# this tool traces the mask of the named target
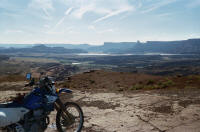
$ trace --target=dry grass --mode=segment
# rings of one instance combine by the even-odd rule
[[[79,74],[72,76],[69,80],[62,83],[61,85],[64,87],[68,87],[72,89],[91,90],[118,91],[120,92],[125,91],[146,90],[167,89],[185,89],[200,88],[200,75],[184,76],[178,77],[180,76],[163,77],[144,74],[136,74],[130,73],[116,72],[106,71],[101,70],[97,71]]]
[[[167,78],[167,79],[155,81],[151,80],[147,81],[147,83],[141,83],[133,85],[134,86],[129,89],[131,90],[143,90],[141,89],[146,90],[161,89],[165,89],[173,86],[175,83],[171,80]]]
[[[136,84],[145,83],[151,83],[161,79],[163,78],[159,76],[155,76],[144,74],[135,74],[131,73],[115,72],[99,70],[94,72],[78,74],[71,77],[69,81],[64,82],[61,84],[65,87],[68,87],[73,89],[92,90],[99,89],[118,91],[122,91],[127,90],[131,87]],[[151,80],[150,82],[148,81]]]
[[[25,81],[25,76],[19,75],[3,75],[5,76],[0,76],[0,83],[7,82],[12,82]]]

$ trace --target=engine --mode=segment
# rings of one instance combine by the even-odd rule
[[[30,131],[33,132],[37,132],[35,131],[39,132],[43,132],[47,127],[49,123],[49,118],[45,112],[44,113],[43,109],[38,109],[40,110],[34,110],[33,113],[33,117],[32,115],[33,121],[30,127]]]
[[[49,119],[48,114],[50,113],[45,113],[43,109],[37,109],[39,110],[35,110],[28,113],[24,116],[24,120],[11,126],[9,129],[14,130],[17,132],[44,132],[47,127],[49,123]]]

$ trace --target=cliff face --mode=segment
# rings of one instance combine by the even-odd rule
[[[134,52],[139,53],[137,52],[142,53],[152,52],[163,53],[172,53],[176,54],[187,53],[187,54],[192,53],[200,53],[200,39],[188,39],[190,40],[176,41],[148,41],[145,43],[138,43],[134,48],[126,50],[128,51],[126,52],[136,53]]]
[[[144,43],[136,42],[122,42],[118,43],[110,42],[105,42],[104,45],[100,46],[95,46],[91,48],[88,48],[88,51],[90,52],[94,52],[113,53],[117,53],[121,54],[132,53],[132,54],[137,53],[162,53],[181,54],[199,54],[200,52],[200,39],[188,39],[190,40],[174,41],[148,41]]]

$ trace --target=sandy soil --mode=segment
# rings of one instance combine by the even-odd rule
[[[182,94],[175,92],[144,91],[135,93],[125,94],[118,93],[88,92],[74,91],[73,96],[65,95],[61,97],[63,101],[74,101],[81,105],[84,113],[85,119],[83,131],[86,132],[150,132],[199,132],[200,128],[200,99],[199,95],[200,91],[190,90],[191,91],[186,91]],[[0,91],[0,99],[1,101],[8,97],[8,96],[12,96],[19,92],[13,91]],[[56,112],[52,112],[51,116],[51,122],[46,132],[52,132],[57,130],[54,128],[55,118]]]

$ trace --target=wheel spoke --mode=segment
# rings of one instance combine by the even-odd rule
[[[67,118],[71,118],[71,122],[70,123],[70,119],[69,120],[68,122],[68,119],[67,120],[67,121],[64,120],[62,116],[61,117],[62,112],[60,112],[59,116],[56,118],[60,118],[56,120],[60,122],[56,124],[58,125],[57,127],[59,131],[60,132],[66,132],[64,131],[71,132],[69,131],[75,132],[79,132],[81,129],[83,125],[83,114],[81,109],[77,104],[70,102],[71,103],[67,102],[65,106],[66,106],[66,110],[69,115],[69,117],[67,117]]]

